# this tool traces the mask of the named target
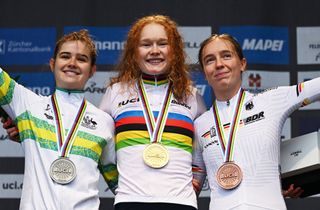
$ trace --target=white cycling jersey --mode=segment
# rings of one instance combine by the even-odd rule
[[[243,179],[241,183],[237,188],[230,190],[223,189],[217,184],[216,177],[217,170],[224,163],[224,158],[217,135],[218,130],[214,125],[214,117],[212,107],[195,121],[196,137],[196,144],[194,150],[194,163],[198,171],[195,176],[201,183],[207,175],[211,192],[210,210],[254,210],[263,209],[282,210],[286,209],[285,203],[282,194],[279,173],[280,140],[282,127],[288,116],[295,110],[316,100],[320,100],[320,78],[318,78],[295,86],[285,87],[280,87],[263,92],[255,95],[246,91],[243,106],[233,149],[233,161],[241,168],[243,175]],[[236,96],[228,102],[222,101],[217,101],[217,105],[221,122],[224,127],[225,138],[228,139],[229,129],[231,118],[231,113],[235,106]]]
[[[67,209],[71,210],[98,210],[100,203],[98,193],[99,168],[106,175],[114,174],[115,169],[115,157],[113,136],[114,124],[110,116],[88,102],[87,107],[70,151],[69,158],[76,166],[76,177],[71,183],[63,185],[55,182],[49,177],[49,169],[52,162],[59,158],[56,135],[56,131],[51,102],[51,97],[37,95],[28,89],[20,85],[13,80],[0,68],[0,103],[12,119],[14,119],[18,127],[20,140],[25,154],[25,166],[22,195],[20,205],[20,210],[63,210]],[[55,90],[65,131],[67,133],[74,121],[78,110],[84,96],[83,92],[79,93],[69,92],[61,90]],[[110,180],[115,183],[117,180]]]
[[[192,157],[192,144],[194,133],[193,120],[198,116],[205,111],[205,105],[200,95],[198,95],[194,87],[192,94],[185,102],[178,102],[173,96],[170,106],[168,116],[162,137],[161,142],[168,150],[169,154],[169,161],[167,165],[158,169],[152,168],[145,164],[143,160],[143,152],[145,147],[150,144],[150,140],[139,97],[136,89],[132,88],[125,84],[116,83],[107,89],[106,93],[103,97],[100,108],[110,114],[115,119],[116,135],[117,167],[119,172],[119,179],[118,188],[116,191],[115,204],[123,202],[138,202],[151,203],[155,202],[180,204],[192,206],[197,208],[196,196],[192,186],[192,169],[191,165]],[[150,105],[155,117],[157,117],[168,83],[166,78],[154,77],[147,77],[144,75],[143,80]]]

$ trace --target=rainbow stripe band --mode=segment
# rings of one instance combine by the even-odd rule
[[[232,115],[232,121],[231,121],[229,137],[228,141],[226,141],[224,133],[224,128],[221,122],[217,105],[215,100],[213,107],[213,111],[215,127],[217,128],[217,132],[218,140],[220,141],[220,145],[222,153],[224,157],[224,162],[228,162],[233,160],[234,149],[234,145],[236,137],[236,135],[239,123],[242,109],[245,96],[245,92],[242,88],[239,93],[237,95],[237,103]]]
[[[167,88],[166,92],[159,115],[156,122],[155,123],[155,118],[151,109],[151,107],[149,103],[147,94],[142,80],[141,78],[137,84],[139,96],[141,100],[141,104],[144,116],[149,134],[151,143],[161,142],[161,139],[163,131],[165,126],[169,108],[170,106],[172,94],[172,85],[170,82]]]
[[[63,157],[67,157],[70,152],[72,145],[74,141],[80,124],[84,116],[85,110],[86,112],[87,103],[85,99],[83,99],[76,116],[73,124],[66,137],[65,139],[65,137],[64,128],[62,119],[61,114],[56,96],[56,94],[53,94],[51,98],[52,105],[55,121],[56,134],[58,150],[60,156]]]

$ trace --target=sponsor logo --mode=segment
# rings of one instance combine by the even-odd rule
[[[255,114],[244,119],[243,121],[245,125],[255,122],[259,121],[265,118],[264,113],[264,111],[259,112],[261,113]]]
[[[184,47],[187,48],[192,48],[199,49],[200,47],[200,42],[184,42]]]
[[[252,101],[250,101],[245,104],[245,108],[246,110],[250,110],[253,109],[254,105]]]
[[[85,115],[81,124],[82,126],[87,128],[90,129],[95,130],[97,127],[97,122],[91,117],[87,115]]]
[[[6,44],[5,46],[5,40],[0,40],[0,54],[3,54],[1,55],[5,54],[5,48]]]
[[[250,74],[248,80],[249,78],[249,87],[261,87],[261,79],[262,79],[260,75],[261,74],[255,73],[257,74],[252,73]]]
[[[254,39],[244,39],[242,47],[243,47],[243,50],[252,50],[269,51],[282,51],[282,49],[284,44],[284,40],[280,40],[262,39],[258,39],[252,38]]]
[[[97,58],[97,64],[116,64],[117,61],[121,52],[124,48],[126,35],[129,28],[127,27],[98,27],[78,26],[73,26],[69,27],[65,27],[63,32],[67,33],[84,28],[85,28],[92,34],[95,39],[95,44],[98,51],[99,56]]]
[[[3,182],[2,185],[2,189],[7,190],[21,190],[23,186],[23,183],[17,182],[19,181],[16,181],[12,182]]]
[[[319,40],[320,34],[320,27],[297,27],[297,63],[300,64],[319,64],[320,62],[320,38]]]
[[[213,145],[219,145],[219,144],[218,140],[214,139],[216,140],[211,141],[204,146],[205,149],[210,146]]]
[[[243,74],[242,87],[247,90],[251,93],[257,94],[264,91],[266,89],[273,87],[282,86],[286,86],[290,85],[290,76],[289,72],[276,72],[264,71],[248,70]]]
[[[315,43],[317,44],[312,43],[310,44],[309,45],[309,49],[320,49],[320,43]]]
[[[97,87],[97,83],[93,81],[90,81],[88,85],[84,90],[85,92],[94,93],[100,93],[102,94],[106,92],[106,87]]]
[[[0,31],[1,36],[0,45],[0,54],[3,55],[0,59],[0,63],[4,65],[24,65],[28,64],[35,65],[42,65],[47,63],[51,57],[54,47],[56,40],[56,28],[3,28]]]
[[[184,107],[190,110],[191,108],[192,107],[186,104],[187,103],[182,103],[177,101],[173,99],[171,102],[173,104],[179,105]]]
[[[51,91],[50,87],[47,86],[43,87],[26,87],[35,93],[39,95],[47,96],[50,95]]]
[[[121,107],[127,105],[129,103],[134,103],[139,102],[139,98],[132,98],[134,99],[129,99],[118,103],[118,107]]]
[[[296,157],[299,156],[300,153],[301,155],[302,151],[301,149],[298,150],[290,153],[290,156]]]
[[[47,119],[52,120],[53,120],[53,117],[50,104],[47,104],[47,106],[44,111],[44,114]]]
[[[123,40],[122,42],[118,41],[95,41],[95,45],[97,49],[101,51],[108,50],[123,50],[124,48],[125,43]]]
[[[237,39],[240,44],[249,63],[274,64],[289,64],[289,52],[288,39],[289,35],[288,28],[284,27],[255,26],[233,26],[229,27],[220,27],[220,33],[225,33],[232,34]]]
[[[53,49],[49,46],[41,47],[37,46],[33,46],[37,44],[32,42],[18,41],[9,41],[8,43],[7,52],[16,53],[23,53],[27,52],[38,53],[43,53],[48,52],[49,54],[52,50]]]

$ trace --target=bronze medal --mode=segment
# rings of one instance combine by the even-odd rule
[[[76,169],[75,165],[69,158],[61,157],[60,158],[55,160],[51,165],[50,167],[49,174],[53,181],[54,181],[59,184],[68,184],[72,182],[75,179],[76,175]]]
[[[221,166],[219,167],[216,177],[218,185],[222,188],[228,190],[236,188],[241,182],[243,177],[242,172],[239,166],[236,164],[232,162],[226,162]]]
[[[161,168],[165,166],[168,163],[169,159],[169,154],[167,149],[162,145],[158,143],[153,143],[151,144],[150,144],[144,149],[143,154],[143,159],[146,165],[153,168]]]

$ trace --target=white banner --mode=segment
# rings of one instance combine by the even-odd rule
[[[178,29],[182,36],[184,40],[185,52],[186,50],[187,58],[187,63],[190,64],[194,64],[198,62],[198,54],[200,47],[201,42],[207,38],[211,35],[211,27],[209,26],[205,26],[199,27],[193,26],[195,27],[179,27]]]
[[[21,174],[0,174],[0,198],[20,198],[23,184],[23,175]]]
[[[248,70],[243,73],[242,78],[242,87],[243,87],[247,90],[253,93],[258,93],[263,91],[266,89],[281,86],[289,86],[290,84],[290,76],[289,72],[285,72],[263,71],[252,70]]]
[[[300,64],[320,64],[320,27],[297,27],[297,63]]]
[[[111,76],[112,77],[115,77],[117,74],[118,73],[114,71],[102,72],[99,71],[94,74],[92,78],[90,78],[85,87],[85,95],[86,99],[95,105],[98,106],[104,93],[105,93],[106,88],[110,81]]]

